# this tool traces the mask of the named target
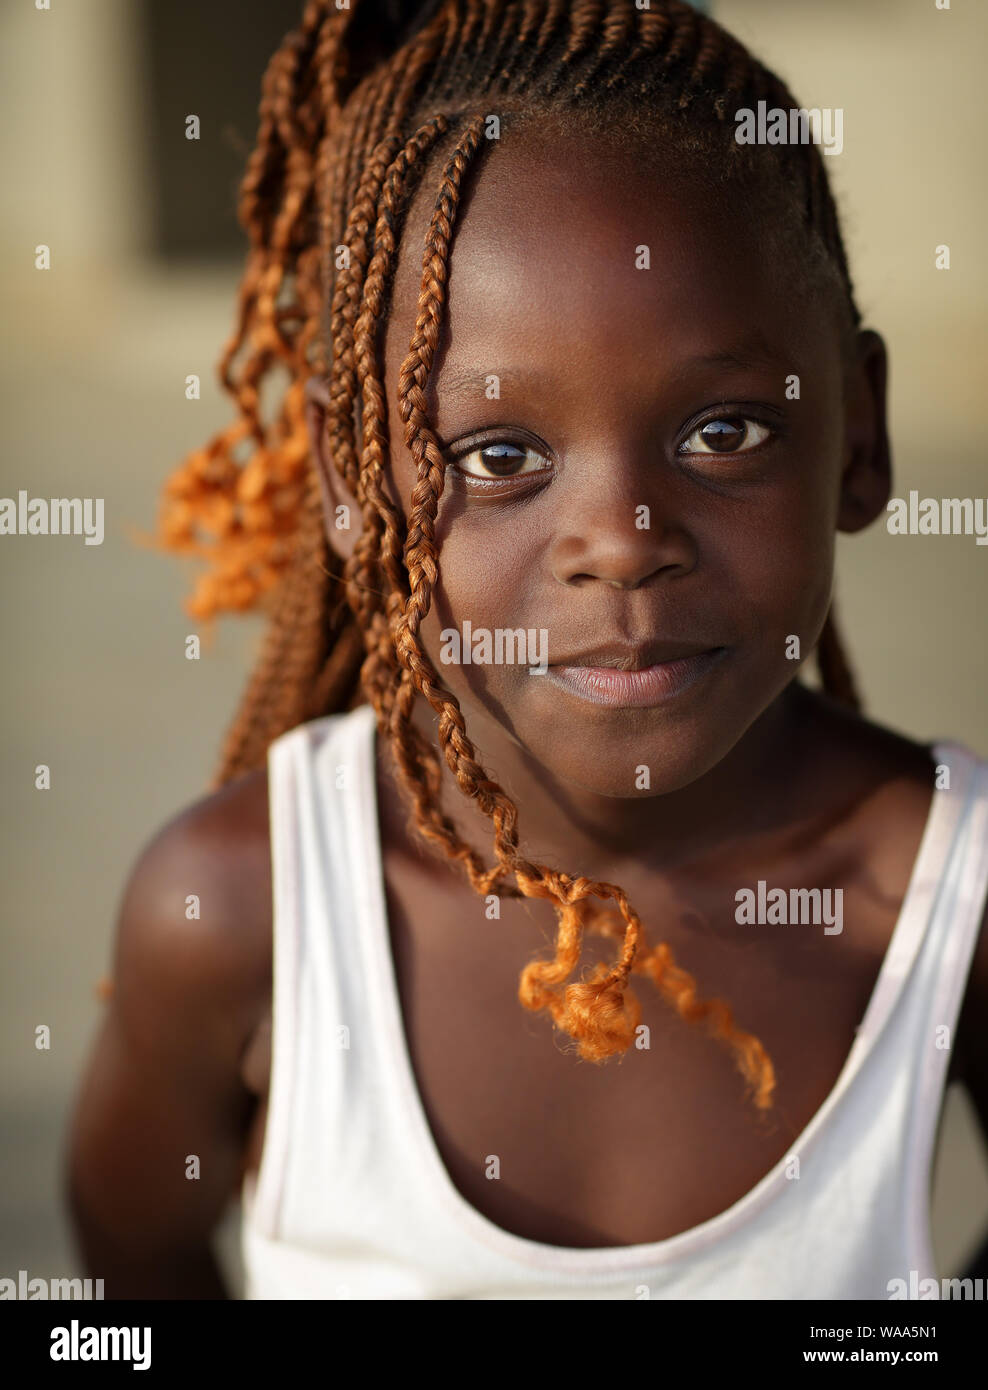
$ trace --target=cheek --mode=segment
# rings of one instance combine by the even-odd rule
[[[737,510],[731,524],[722,526],[710,540],[719,574],[739,623],[754,646],[761,651],[782,650],[789,637],[798,635],[804,656],[818,639],[829,604],[833,577],[835,537],[835,501],[822,487],[804,488],[783,488],[770,500]]]
[[[540,572],[537,554],[522,526],[486,525],[476,514],[464,515],[456,492],[444,496],[437,519],[438,572],[431,609],[421,628],[423,646],[452,690],[457,667],[438,664],[442,630],[454,628],[462,632],[465,621],[470,623],[473,631],[531,626],[533,608],[532,581]],[[487,682],[499,686],[504,668],[491,666]],[[479,676],[475,671],[469,685],[474,686]]]

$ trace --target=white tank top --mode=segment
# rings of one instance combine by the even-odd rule
[[[953,1036],[988,886],[988,765],[957,744],[936,744],[934,761],[949,767],[949,789],[937,789],[899,918],[853,1046],[831,1093],[779,1163],[733,1206],[690,1230],[653,1244],[584,1249],[553,1246],[511,1234],[481,1214],[455,1188],[434,1141],[412,1069],[389,942],[376,797],[373,711],[364,705],[348,713],[318,719],[280,736],[269,751],[274,920],[272,1069],[264,1146],[259,1172],[244,1182],[242,1235],[247,1298],[324,1299],[792,1299],[887,1299],[892,1279],[937,1278],[930,1237],[929,1202],[931,1161],[950,1053],[942,1043]]]

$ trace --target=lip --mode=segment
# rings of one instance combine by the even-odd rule
[[[656,648],[649,649],[650,660],[646,663],[638,660],[632,649],[611,649],[612,659],[605,664],[597,665],[588,663],[606,660],[603,650],[551,665],[546,674],[556,684],[588,702],[617,708],[652,707],[676,696],[702,679],[723,659],[728,649],[724,646],[689,652],[680,647],[676,655],[656,660],[653,654]]]
[[[564,653],[551,664],[563,668],[581,667],[596,668],[612,668],[620,670],[641,670],[656,665],[669,663],[721,649],[716,643],[654,639],[640,642],[614,642],[589,648],[577,653]]]

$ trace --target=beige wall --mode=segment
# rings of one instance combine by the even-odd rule
[[[52,10],[38,12],[32,0],[23,0],[0,8],[0,84],[5,119],[0,123],[0,161],[11,196],[5,197],[0,231],[4,252],[43,240],[59,246],[59,265],[106,265],[141,243],[146,229],[147,191],[141,165],[142,86],[136,56],[138,7],[132,0],[85,0],[84,4],[52,0]]]

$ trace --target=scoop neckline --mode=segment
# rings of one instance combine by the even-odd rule
[[[374,831],[361,841],[362,853],[371,855],[365,892],[357,893],[363,933],[375,959],[370,981],[395,1064],[398,1088],[414,1140],[432,1178],[439,1197],[476,1238],[504,1254],[530,1264],[575,1273],[626,1270],[669,1263],[683,1255],[695,1253],[735,1231],[772,1200],[786,1181],[786,1165],[794,1152],[804,1155],[855,1079],[897,1003],[919,947],[938,876],[930,873],[952,805],[959,805],[944,788],[934,787],[923,831],[898,916],[853,1043],[830,1092],[775,1165],[736,1202],[702,1223],[659,1241],[600,1247],[559,1246],[517,1235],[498,1225],[472,1205],[456,1187],[436,1143],[413,1068],[391,945],[385,887],[376,776],[377,723],[370,706],[365,706],[369,736],[364,741],[359,788],[364,807],[358,822]],[[966,750],[958,744],[941,741],[926,747],[934,767],[948,750],[967,758]],[[351,831],[358,834],[356,818]]]

